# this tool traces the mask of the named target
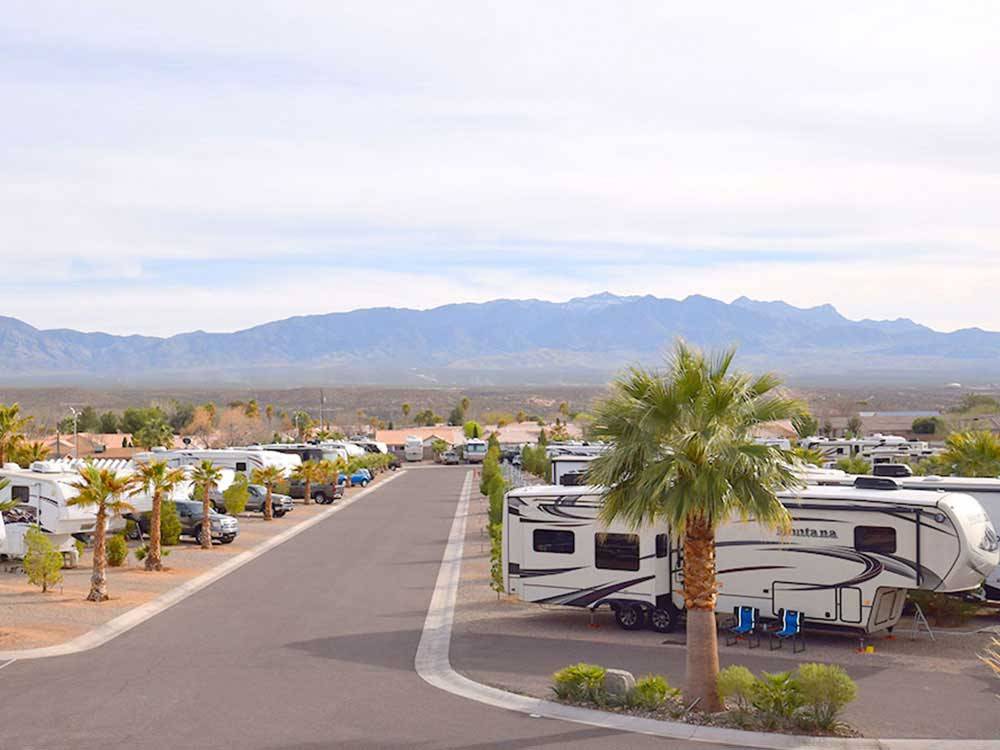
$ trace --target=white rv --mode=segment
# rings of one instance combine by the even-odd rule
[[[977,500],[989,516],[995,529],[1000,529],[1000,478],[985,478],[926,476],[907,476],[909,466],[891,465],[876,466],[875,473],[898,471],[892,478],[904,489],[932,491],[943,493],[963,493],[971,496]],[[1000,601],[1000,567],[997,567],[986,576],[985,585],[988,598]],[[809,478],[810,483],[846,485],[853,481],[855,477],[848,475],[843,477],[830,476]]]
[[[408,436],[405,441],[404,448],[404,458],[408,461],[419,461],[423,460],[424,453],[423,446],[423,440],[417,436]]]
[[[224,449],[158,450],[136,454],[133,459],[137,463],[146,463],[157,460],[166,461],[171,468],[198,464],[203,460],[211,460],[217,467],[230,469],[238,473],[249,474],[253,469],[268,466],[279,466],[287,476],[301,461],[297,456],[256,448],[229,448]]]
[[[800,441],[800,446],[821,453],[827,460],[827,465],[832,467],[839,459],[858,456],[874,464],[910,460],[919,460],[931,456],[934,452],[926,441],[909,441],[900,436],[876,434],[862,438],[830,438],[819,436],[808,437]]]
[[[16,464],[6,464],[0,471],[0,477],[10,483],[0,491],[0,501],[17,500],[20,517],[37,524],[47,532],[70,535],[78,533],[88,534],[93,533],[96,527],[96,515],[95,510],[66,504],[79,493],[72,485],[81,479],[75,468],[67,463],[56,461],[39,461],[31,464],[30,468],[23,469]]]
[[[598,457],[598,455],[559,454],[550,458],[551,470],[551,482],[555,485],[576,485],[585,484],[585,475],[590,463]]]
[[[333,446],[308,443],[277,443],[258,446],[253,446],[267,451],[298,456],[300,462],[328,460],[335,461],[339,459],[346,461],[349,459],[349,455],[345,449]]]
[[[758,607],[763,617],[776,617],[781,608],[802,611],[807,621],[871,632],[892,628],[900,619],[908,588],[952,592],[975,589],[1000,560],[996,533],[981,505],[968,494],[901,490],[891,478],[859,478],[857,487],[811,487],[781,496],[793,519],[791,534],[783,535],[749,520],[726,523],[717,532],[718,612],[730,612],[737,604]],[[606,527],[596,518],[602,505],[602,488],[590,486],[533,486],[510,491],[504,501],[503,561],[504,589],[524,601],[592,608],[609,605],[621,626],[633,630],[646,624],[664,633],[674,628],[683,605],[681,558],[668,528],[647,526],[637,530],[621,522]]]
[[[465,461],[469,463],[482,463],[485,459],[488,448],[487,442],[478,438],[468,438],[464,444],[462,453]]]

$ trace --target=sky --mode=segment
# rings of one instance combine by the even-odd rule
[[[1000,331],[1000,28],[991,2],[583,2],[458,1],[356,2],[77,2],[11,0],[0,17],[0,312],[38,326],[163,335],[194,329],[228,331],[288,316],[378,306],[432,307],[443,303],[521,297],[561,300],[598,292],[784,300],[802,307],[832,302],[848,318],[910,318],[944,331],[971,325]]]

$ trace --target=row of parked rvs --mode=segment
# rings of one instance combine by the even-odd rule
[[[0,516],[0,556],[22,558],[25,551],[24,537],[30,527],[36,525],[49,535],[52,542],[63,555],[66,567],[74,567],[79,559],[73,535],[89,535],[96,529],[95,511],[67,504],[77,493],[72,485],[79,480],[78,470],[82,462],[78,460],[36,461],[29,468],[7,463],[0,470],[0,478],[8,481],[0,491],[0,502],[16,500],[14,507]],[[159,450],[135,454],[132,462],[124,460],[98,460],[98,464],[125,473],[132,472],[136,463],[164,460],[172,467],[192,466],[207,458],[223,470],[218,490],[225,491],[238,473],[249,474],[256,468],[279,466],[287,476],[301,461],[358,457],[368,452],[388,452],[384,445],[374,441],[358,440],[313,444],[283,444],[221,449]],[[151,509],[152,497],[140,493],[129,498],[136,516]],[[191,482],[179,485],[170,499],[176,501],[189,500],[192,494]],[[108,520],[108,530],[114,532],[124,529],[126,518]]]
[[[899,621],[909,588],[951,593],[973,590],[985,583],[987,596],[1000,599],[1000,546],[995,529],[1000,525],[1000,479],[905,476],[905,467],[878,465],[876,473],[896,476],[855,477],[836,470],[803,469],[803,489],[780,494],[793,519],[790,533],[781,534],[748,520],[730,522],[718,530],[717,559],[720,613],[739,605],[757,606],[765,616],[777,616],[780,609],[800,610],[811,621],[870,632],[891,628]],[[602,489],[581,483],[593,455],[561,455],[552,457],[552,484],[511,490],[504,505],[503,567],[505,591],[526,601],[594,608],[609,605],[623,628],[649,626],[662,631],[672,630],[682,609],[683,558],[668,528],[649,526],[636,530],[623,524],[602,525],[597,518],[602,504]]]

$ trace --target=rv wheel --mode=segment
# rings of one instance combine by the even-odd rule
[[[668,633],[675,630],[677,623],[677,612],[672,608],[654,608],[649,615],[649,625],[655,631],[661,633]]]
[[[623,604],[614,609],[615,620],[620,627],[626,630],[637,630],[642,628],[645,623],[645,613],[640,605],[633,604]]]

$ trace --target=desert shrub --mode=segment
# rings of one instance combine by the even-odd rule
[[[603,681],[606,671],[602,666],[583,663],[579,663],[567,667],[557,672],[553,676],[552,690],[559,699],[580,702],[586,701],[598,703],[604,703]]]
[[[794,677],[803,707],[802,716],[806,724],[828,731],[834,728],[843,709],[857,697],[857,685],[840,666],[813,663],[799,665]]]
[[[246,475],[242,473],[237,473],[232,483],[223,493],[223,501],[226,508],[226,513],[235,515],[241,513],[245,510],[249,497],[249,481]]]
[[[182,527],[175,503],[171,501],[165,501],[162,503],[160,524],[161,538],[161,544],[165,546],[170,546],[179,544]]]
[[[910,591],[908,595],[909,599],[919,604],[922,610],[929,620],[936,626],[949,627],[962,625],[974,616],[978,609],[977,605],[965,601],[958,597],[935,592],[923,591]]]
[[[503,584],[502,553],[502,524],[498,523],[496,524],[490,524],[489,529],[491,544],[491,588],[498,593],[503,593],[504,589]]]
[[[116,534],[107,539],[106,546],[106,557],[108,565],[112,567],[120,567],[126,560],[128,553],[127,543],[123,534]]]
[[[680,694],[680,690],[669,685],[668,681],[661,675],[645,675],[637,680],[635,686],[630,692],[628,698],[628,705],[635,708],[639,708],[649,711],[654,711],[660,708],[669,701],[677,698]]]
[[[47,592],[49,587],[61,582],[63,578],[62,574],[63,558],[61,553],[55,547],[48,536],[37,527],[31,527],[25,534],[26,551],[23,561],[23,567],[30,583],[41,587],[43,593]]]
[[[750,709],[755,686],[757,679],[748,668],[738,665],[733,665],[722,669],[719,673],[717,681],[717,689],[720,700],[724,705],[731,704],[739,711],[746,712]]]
[[[143,544],[142,546],[138,547],[134,550],[134,555],[139,562],[141,562],[148,556],[149,550],[148,544]],[[170,555],[170,550],[161,548],[161,557],[166,557]]]
[[[859,456],[853,456],[838,460],[835,465],[836,468],[848,474],[857,475],[866,475],[871,474],[872,467],[868,461]]]
[[[80,539],[75,539],[74,542],[79,558],[82,559],[82,557],[86,548],[86,544]]]
[[[802,696],[797,683],[791,672],[768,673],[763,671],[761,676],[755,681],[751,691],[751,702],[763,724],[769,728],[788,723],[802,703]]]

